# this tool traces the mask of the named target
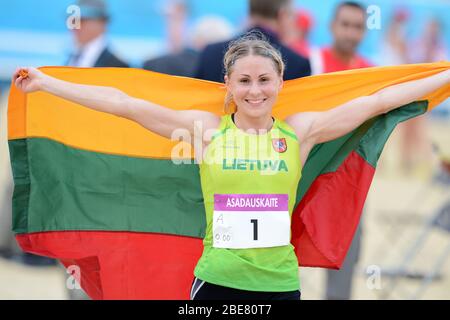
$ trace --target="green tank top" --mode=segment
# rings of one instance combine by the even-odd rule
[[[195,276],[204,281],[219,285],[243,290],[277,292],[299,290],[298,268],[298,261],[290,241],[291,237],[290,222],[296,197],[296,193],[301,174],[301,167],[298,139],[293,129],[284,122],[276,119],[271,130],[262,134],[247,133],[236,127],[230,115],[222,116],[218,131],[213,137],[200,164],[200,177],[205,206],[207,227],[205,237],[203,241],[204,249],[194,271]]]

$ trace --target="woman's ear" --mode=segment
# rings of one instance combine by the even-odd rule
[[[226,75],[225,74],[224,79],[225,87],[228,93],[229,92],[231,91],[231,85],[229,77]]]
[[[284,83],[284,82],[282,78],[280,78],[279,90],[280,92],[283,87]]]

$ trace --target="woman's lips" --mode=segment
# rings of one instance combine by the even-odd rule
[[[245,99],[245,101],[249,104],[253,106],[256,106],[261,104],[267,100],[267,98],[263,99]]]

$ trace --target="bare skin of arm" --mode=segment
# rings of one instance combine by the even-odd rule
[[[193,137],[196,123],[202,123],[203,130],[218,128],[220,122],[220,118],[214,114],[209,112],[198,110],[175,110],[158,105],[148,101],[130,96],[118,89],[110,87],[88,85],[78,84],[61,80],[47,75],[34,68],[18,68],[13,76],[13,80],[16,86],[25,93],[29,93],[37,91],[43,91],[73,102],[94,110],[111,114],[128,119],[137,123],[149,130],[157,134],[170,139],[174,130],[179,129],[187,129]],[[20,76],[20,70],[26,70],[27,77]]]
[[[310,152],[314,145],[333,140],[345,135],[355,129],[369,119],[420,99],[430,93],[446,85],[450,84],[450,70],[446,70],[432,76],[391,86],[377,92],[369,96],[358,97],[341,105],[327,111],[321,112],[305,112],[293,114],[284,120],[291,126],[292,126],[299,138],[299,142],[301,146],[300,157],[303,166]]]

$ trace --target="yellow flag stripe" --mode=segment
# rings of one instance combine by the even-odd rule
[[[85,150],[121,155],[157,158],[171,158],[173,147],[177,142],[161,137],[128,120],[104,113],[98,112],[43,92],[38,92],[25,95],[12,85],[9,100],[8,115],[9,119],[8,136],[10,140],[35,137],[43,137]],[[421,78],[443,71],[450,68],[450,62],[434,63],[371,68],[345,71],[302,78],[285,82],[284,87],[274,108],[273,115],[282,119],[291,114],[304,111],[325,111],[359,96],[369,95],[387,86]],[[42,67],[43,72],[60,79],[77,83],[115,87],[132,96],[148,100],[161,105],[178,110],[200,109],[210,111],[222,116],[225,88],[223,84],[207,81],[161,74],[139,69],[103,68]],[[446,86],[423,98],[428,100],[431,109],[449,96],[450,86]]]

